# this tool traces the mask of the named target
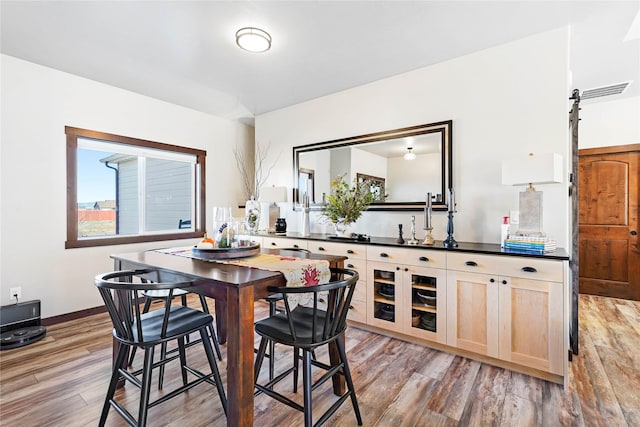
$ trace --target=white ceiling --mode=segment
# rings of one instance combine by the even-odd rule
[[[1,0],[1,53],[201,111],[250,123],[253,116],[539,33],[571,24],[571,62],[573,86],[581,90],[633,80],[625,93],[615,97],[640,96],[640,22],[636,19],[635,30],[629,30],[640,9],[640,1],[333,1],[31,1],[9,1]],[[258,54],[243,51],[235,45],[235,30],[245,26],[256,26],[270,32],[274,45],[269,52]]]

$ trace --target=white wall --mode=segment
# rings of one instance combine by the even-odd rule
[[[407,161],[402,157],[390,158],[388,162],[388,178],[386,191],[389,195],[388,201],[398,202],[407,201],[417,201],[426,198],[422,195],[430,192],[434,195],[441,192],[441,153],[430,153],[416,156],[415,160]],[[424,183],[429,183],[429,185],[424,185]]]
[[[631,97],[612,101],[604,101],[605,97],[598,102],[588,100],[581,103],[579,134],[579,148],[588,148],[634,144],[640,143],[640,97]],[[633,84],[640,84],[639,81]]]
[[[453,179],[459,211],[455,217],[455,236],[458,241],[499,243],[501,218],[517,208],[519,188],[501,185],[501,160],[532,152],[541,153],[555,152],[562,155],[566,163],[569,159],[568,118],[570,89],[569,84],[569,28],[562,28],[503,45],[258,116],[256,120],[256,140],[271,143],[288,151],[294,146],[445,120],[453,119]],[[538,187],[544,192],[544,230],[563,247],[567,247],[569,206],[565,173],[565,183]],[[419,212],[365,212],[352,230],[378,236],[396,237],[399,222],[409,231],[411,215],[421,216]],[[279,160],[277,169],[270,178],[273,184],[291,186],[291,160],[285,155]],[[446,236],[446,222],[444,213],[434,213],[434,237],[441,240]],[[300,215],[288,210],[287,222],[291,230],[296,230]],[[327,229],[316,221],[312,221],[312,232]]]
[[[66,172],[65,125],[207,150],[207,226],[211,229],[211,208],[215,205],[237,206],[242,199],[232,148],[236,144],[244,148],[253,142],[253,130],[241,124],[198,112],[7,56],[1,55],[1,168],[0,283],[2,304],[9,304],[9,287],[22,286],[23,300],[38,299],[42,300],[42,317],[48,317],[103,305],[93,282],[94,275],[114,269],[109,254],[147,249],[155,247],[192,244],[191,240],[64,250],[66,231]]]
[[[358,173],[386,179],[388,178],[387,167],[387,158],[356,148],[351,148],[350,184],[357,178]]]

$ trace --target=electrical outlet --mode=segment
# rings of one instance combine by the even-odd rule
[[[21,299],[22,297],[22,288],[20,287],[13,287],[11,288],[10,289],[10,299],[14,300],[15,299]]]

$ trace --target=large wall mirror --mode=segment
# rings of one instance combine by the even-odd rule
[[[368,180],[377,199],[368,210],[418,210],[424,207],[427,193],[432,193],[433,209],[444,210],[446,201],[445,195],[451,186],[452,168],[452,121],[408,127],[347,138],[293,147],[294,179],[294,205],[299,204],[306,193],[312,207],[321,208],[325,195],[330,193],[330,182],[338,175],[345,175],[346,181],[351,183],[355,180]]]

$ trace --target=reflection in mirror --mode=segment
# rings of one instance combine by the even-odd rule
[[[376,194],[376,200],[369,209],[374,210],[415,210],[424,207],[426,193],[433,193],[433,209],[445,209],[444,205],[446,190],[451,187],[451,149],[452,121],[417,126],[338,140],[293,147],[295,187],[294,194],[296,203],[302,200],[303,195],[307,194],[312,204],[320,205],[330,190],[331,181],[338,175],[344,175],[347,182],[366,180],[372,185],[372,189]]]

